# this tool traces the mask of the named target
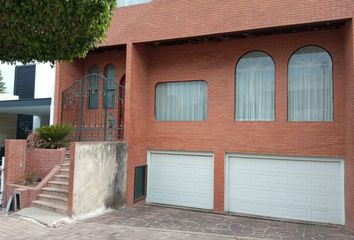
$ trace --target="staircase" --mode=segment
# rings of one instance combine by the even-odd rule
[[[65,156],[65,159],[58,173],[53,177],[52,181],[49,181],[47,187],[42,188],[40,193],[38,196],[38,200],[32,201],[32,206],[35,207],[54,212],[64,215],[67,215],[68,188],[69,184],[69,177],[70,155],[68,151]]]

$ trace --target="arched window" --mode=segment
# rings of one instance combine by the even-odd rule
[[[239,121],[273,121],[275,118],[275,106],[274,102],[275,82],[275,64],[270,56],[263,52],[257,51],[253,51],[243,56],[239,61],[236,68],[236,77],[235,118]]]
[[[105,68],[105,85],[104,100],[105,108],[109,108],[110,109],[115,107],[115,100],[116,92],[115,94],[116,84],[116,79],[115,66],[112,64],[108,64]]]
[[[88,108],[91,109],[97,109],[98,107],[98,99],[99,79],[99,75],[98,77],[99,71],[97,65],[92,65],[88,70],[88,76],[89,74],[88,81]]]
[[[294,53],[290,59],[288,69],[288,117],[289,121],[333,121],[333,93],[332,60],[327,51],[319,47],[313,46],[308,46],[300,49]]]

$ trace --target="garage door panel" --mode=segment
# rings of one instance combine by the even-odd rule
[[[265,158],[259,157],[240,157],[228,156],[227,171],[228,178],[226,183],[227,191],[228,211],[238,213],[259,215],[282,218],[310,221],[330,223],[344,224],[344,210],[343,175],[342,164],[340,160],[326,160],[322,161],[309,159],[293,159],[277,157],[273,159],[269,157]]]
[[[212,156],[203,156],[191,154],[152,153],[149,165],[148,192],[148,202],[181,206],[198,208],[213,209],[213,187],[214,165]]]

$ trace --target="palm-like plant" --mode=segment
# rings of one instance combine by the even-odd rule
[[[38,132],[43,140],[42,148],[52,149],[55,149],[64,147],[68,147],[69,143],[69,140],[65,138],[75,130],[70,126],[68,125],[53,125],[49,126],[44,126],[35,130]]]

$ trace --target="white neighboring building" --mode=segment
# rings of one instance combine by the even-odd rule
[[[55,79],[55,68],[48,63],[38,63],[25,65],[19,64],[14,65],[8,64],[0,64],[0,68],[6,87],[7,94],[0,94],[0,150],[4,147],[5,139],[25,138],[23,132],[26,132],[44,125],[53,124],[53,102]],[[33,115],[33,117],[29,117],[28,115]],[[22,134],[18,133],[22,130]]]
[[[35,82],[35,86],[34,97],[35,99],[40,98],[50,98],[52,99],[50,115],[50,124],[54,123],[53,122],[54,93],[55,81],[55,66],[51,67],[50,63],[36,63]],[[18,64],[14,65],[10,64],[0,64],[0,70],[2,74],[4,82],[5,82],[7,90],[6,94],[14,96],[15,72],[16,66],[20,66],[23,64]],[[38,117],[34,116],[34,125],[38,127]],[[2,101],[1,97],[0,101]]]

